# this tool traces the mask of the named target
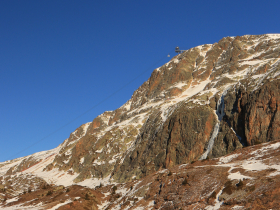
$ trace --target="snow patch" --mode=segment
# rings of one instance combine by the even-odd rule
[[[130,110],[131,106],[131,100],[127,101],[121,108],[123,108],[127,110],[127,111]]]
[[[150,201],[147,206],[147,209],[152,209],[154,205],[154,201]]]
[[[235,172],[237,173],[230,173],[228,176],[229,179],[232,180],[239,180],[248,179],[252,179],[252,177],[247,176],[243,175],[239,172]]]
[[[213,206],[208,206],[204,209],[207,210],[216,210],[220,209],[220,208],[223,203],[223,201],[219,201],[219,197],[222,193],[223,189],[222,188],[216,196],[215,205]]]
[[[231,154],[233,155],[225,156],[218,159],[220,160],[218,164],[228,163],[229,162],[233,159],[239,156],[241,154]]]
[[[205,87],[210,81],[209,77],[207,80],[200,82],[200,84],[193,86],[189,88],[182,93],[182,95],[186,95],[187,97],[188,98],[189,98],[197,94],[202,91]]]
[[[42,202],[40,202],[40,203],[34,206],[35,205],[31,206],[28,206],[24,204],[20,205],[15,205],[7,207],[0,206],[1,210],[35,210],[42,209]]]
[[[81,182],[75,183],[78,185],[87,187],[91,188],[95,188],[96,186],[100,186],[101,183],[104,186],[112,184],[118,184],[110,180],[110,175],[108,176],[104,178],[98,179],[100,178],[93,178],[87,179]]]
[[[265,155],[266,152],[268,152],[268,150],[274,150],[279,148],[280,146],[280,142],[276,142],[278,143],[271,144],[267,146],[265,146],[260,149],[254,151],[249,154],[256,156],[254,157],[263,157],[261,156]]]
[[[236,205],[237,206],[232,207],[232,210],[237,210],[244,209],[244,206],[240,206]]]
[[[270,165],[270,168],[278,170],[274,172],[273,172],[268,175],[268,177],[272,177],[280,174],[280,165]]]
[[[270,39],[279,39],[280,38],[280,34],[266,34],[266,36]]]
[[[6,204],[11,203],[17,201],[18,201],[19,198],[17,197],[16,197],[6,200]]]
[[[84,158],[83,156],[80,160],[80,164],[83,164],[84,162]]]
[[[265,170],[269,168],[269,166],[264,164],[264,163],[261,162],[263,161],[256,160],[253,160],[249,161],[244,161],[241,166],[243,169],[251,171],[258,171]]]
[[[67,200],[63,203],[60,203],[53,207],[47,210],[55,210],[59,208],[60,207],[72,202],[72,201],[73,200],[69,199]]]

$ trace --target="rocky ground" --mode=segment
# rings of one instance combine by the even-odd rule
[[[280,132],[280,35],[269,34],[254,36],[228,37],[221,39],[218,43],[202,45],[188,50],[171,59],[168,63],[154,70],[150,78],[139,87],[125,104],[115,111],[106,112],[75,130],[66,140],[55,149],[0,163],[0,198],[3,209],[82,209],[150,209],[154,208],[173,209],[276,209],[278,179],[277,151]]]
[[[84,187],[77,185],[72,185],[68,187],[43,184],[36,190],[29,190],[20,194],[15,197],[5,194],[6,190],[2,187],[1,197],[2,201],[1,209],[107,209],[202,209],[279,209],[280,203],[280,165],[278,165],[280,157],[280,141],[273,141],[273,142],[256,145],[237,150],[230,154],[219,158],[199,160],[186,164],[176,166],[153,173],[141,179],[136,179],[130,182],[124,183],[112,183],[104,186],[101,181],[100,185],[94,188]]]

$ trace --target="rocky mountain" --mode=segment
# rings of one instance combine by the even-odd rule
[[[278,187],[280,168],[278,164],[280,125],[280,34],[268,34],[255,36],[227,37],[214,44],[207,44],[190,49],[176,56],[164,65],[154,70],[150,78],[139,87],[125,104],[115,111],[106,112],[75,130],[66,140],[55,149],[0,163],[0,197],[2,209],[247,209],[277,209],[279,192]]]

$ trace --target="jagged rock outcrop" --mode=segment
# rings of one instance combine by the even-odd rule
[[[132,177],[141,178],[160,169],[172,167],[172,166],[190,162],[199,158],[203,153],[205,144],[209,139],[215,123],[215,116],[211,109],[203,106],[199,106],[192,108],[187,107],[183,104],[177,108],[175,108],[170,116],[164,123],[160,123],[160,115],[151,115],[142,128],[142,130],[136,140],[135,145],[135,149],[125,157],[124,161],[120,166],[120,167],[114,170],[114,176],[118,180],[122,182]]]
[[[224,122],[228,124],[228,127],[232,127],[236,134],[236,135],[245,146],[247,146],[265,142],[277,140],[279,139],[280,125],[279,102],[280,100],[280,81],[278,80],[271,81],[267,80],[262,87],[258,89],[253,92],[247,91],[242,87],[238,88],[237,90],[230,93],[225,97],[225,104],[226,102]],[[223,131],[219,134],[222,135]]]

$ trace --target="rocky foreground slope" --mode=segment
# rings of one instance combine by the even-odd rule
[[[276,209],[279,204],[278,197],[279,167],[278,162],[280,127],[279,103],[280,99],[280,34],[254,36],[227,37],[214,44],[203,45],[188,50],[173,58],[166,64],[154,70],[150,78],[134,92],[130,100],[117,110],[103,113],[91,122],[83,125],[76,130],[60,145],[55,149],[0,163],[0,197],[3,209],[159,209]]]

